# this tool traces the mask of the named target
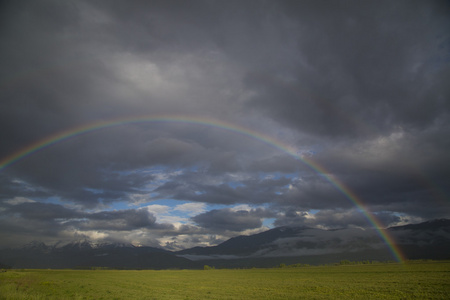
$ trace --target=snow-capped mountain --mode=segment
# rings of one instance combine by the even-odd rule
[[[282,263],[303,263],[316,264],[337,262],[344,259],[356,261],[367,260],[378,260],[383,261],[394,260],[392,252],[376,230],[350,228],[334,230],[324,230],[315,228],[283,226],[253,235],[234,237],[216,246],[208,247],[196,247],[176,252],[150,247],[138,247],[124,243],[96,243],[86,240],[75,241],[65,245],[56,245],[50,246],[38,241],[27,244],[21,248],[0,250],[0,263],[15,268],[79,268],[102,267],[138,269],[195,268],[200,268],[205,264],[221,267],[270,267]],[[450,259],[450,220],[442,219],[416,224],[393,227],[387,229],[407,259]]]

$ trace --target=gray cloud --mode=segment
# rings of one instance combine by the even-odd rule
[[[328,229],[336,229],[351,227],[359,227],[363,228],[367,226],[368,220],[361,212],[356,209],[323,209],[314,214],[311,214],[305,211],[299,211],[294,208],[291,208],[282,215],[277,217],[274,223],[277,226],[304,226],[312,228],[320,227]],[[386,227],[392,224],[400,223],[401,219],[400,217],[392,213],[387,212],[377,213],[376,218]]]
[[[83,229],[93,229],[124,230],[131,230],[137,228],[142,228],[154,226],[156,219],[152,214],[145,210],[123,210],[121,211],[110,211],[95,213],[88,216],[90,220],[86,225],[82,226]]]
[[[15,1],[3,2],[0,12],[0,162],[48,137],[90,124],[139,116],[179,116],[225,122],[248,130],[241,133],[224,128],[185,122],[146,122],[121,124],[77,135],[34,152],[0,170],[0,233],[15,233],[7,241],[22,240],[35,236],[69,239],[74,233],[68,226],[76,227],[78,235],[97,230],[105,239],[159,242],[175,249],[196,243],[206,245],[230,236],[229,232],[263,229],[261,220],[273,217],[275,226],[288,224],[331,228],[371,226],[350,199],[324,177],[322,171],[341,183],[387,226],[406,221],[449,217],[450,174],[449,135],[450,6],[446,1],[350,1],[340,2],[306,1],[94,1],[63,2],[42,0],[37,2]],[[136,207],[167,201],[205,203],[205,211],[179,224],[159,224],[158,217]],[[270,207],[271,213],[266,210],[234,211],[232,207],[239,204]],[[281,148],[265,143],[275,141]],[[20,216],[20,221],[11,219],[11,215]]]
[[[262,226],[262,219],[273,215],[271,213],[262,209],[256,209],[248,211],[246,210],[238,210],[236,211],[228,209],[221,209],[219,210],[212,210],[202,214],[196,216],[192,218],[198,225],[204,228],[209,228],[213,230],[222,231],[230,230],[231,231],[242,231],[247,229],[251,229],[258,228]]]
[[[151,213],[145,209],[134,209],[107,211],[101,211],[92,213],[62,206],[57,204],[22,201],[15,205],[13,204],[3,208],[3,217],[0,224],[3,228],[9,228],[11,236],[5,237],[8,242],[16,245],[20,245],[20,241],[24,241],[36,239],[48,240],[53,243],[57,241],[67,242],[79,237],[92,238],[91,232],[99,234],[100,240],[114,241],[123,240],[127,240],[127,234],[132,236],[136,230],[145,230],[152,229],[161,231],[163,235],[165,231],[174,231],[173,225],[169,224],[157,223],[156,217]],[[155,237],[148,236],[143,239],[150,241],[154,244]]]
[[[119,230],[130,230],[136,228],[143,228],[153,226],[157,220],[149,211],[142,209],[138,210],[132,209],[125,210],[103,211],[94,213],[90,213],[68,208],[61,205],[49,203],[29,202],[25,202],[5,208],[8,215],[16,215],[25,220],[35,220],[53,224],[58,223],[60,227],[72,226],[79,227],[83,229],[106,230],[104,229]]]
[[[268,70],[249,72],[246,81],[258,96],[253,99],[252,104],[259,105],[281,122],[313,133],[330,136],[349,135],[370,135],[388,133],[399,126],[407,128],[425,128],[431,126],[433,122],[448,113],[449,107],[443,97],[449,93],[442,80],[448,76],[448,64],[440,64],[448,45],[448,33],[444,28],[448,23],[449,5],[435,1],[423,6],[421,2],[407,3],[344,2],[328,3],[303,1],[299,3],[290,2],[285,8],[287,17],[295,31],[291,30],[291,38],[296,41],[293,64],[297,67],[287,76],[283,77]]]
[[[237,179],[233,179],[232,176],[221,176],[205,178],[204,174],[188,173],[176,177],[172,180],[158,187],[154,192],[159,193],[159,198],[172,198],[182,200],[182,199],[200,202],[220,204],[259,203],[259,204],[276,202],[281,192],[288,189],[288,185],[291,183],[291,179],[283,177],[277,179],[271,178],[259,179],[249,178],[247,174],[244,176],[248,178],[240,178],[236,175]]]
[[[11,207],[9,210],[10,213],[19,213],[22,217],[26,219],[45,220],[59,219],[60,218],[65,219],[81,217],[82,214],[70,209],[64,207],[60,205],[48,203],[39,203],[35,202],[33,203],[24,203]]]

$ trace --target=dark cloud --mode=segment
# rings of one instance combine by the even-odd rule
[[[304,226],[312,228],[321,227],[329,229],[353,227],[366,227],[368,222],[370,222],[358,209],[349,209],[345,210],[341,209],[323,209],[314,214],[311,214],[305,211],[297,211],[292,208],[292,209],[286,211],[284,215],[280,216],[275,220],[274,224],[278,226]],[[376,217],[386,228],[391,224],[395,224],[401,221],[401,218],[391,213],[378,213]]]
[[[111,241],[126,240],[126,235],[136,230],[145,230],[152,229],[166,231],[173,231],[174,227],[170,224],[157,223],[156,217],[146,209],[134,209],[106,211],[101,211],[93,213],[85,212],[81,210],[62,206],[57,204],[47,203],[31,202],[31,200],[23,198],[10,201],[9,205],[4,207],[2,212],[3,216],[0,223],[3,228],[10,228],[11,237],[7,237],[8,242],[20,245],[20,241],[26,241],[28,235],[28,239],[38,239],[47,240],[50,236],[52,242],[59,241],[67,242],[81,236],[89,237],[89,235],[82,233],[91,231],[96,232],[111,233],[109,234],[100,234],[98,239]],[[151,241],[152,237],[146,237],[144,238]]]
[[[228,230],[233,231],[243,231],[247,229],[253,229],[261,227],[263,218],[271,216],[274,214],[262,209],[246,210],[239,210],[235,211],[230,209],[222,209],[218,210],[212,210],[196,216],[191,219],[203,228],[209,228],[219,232]]]
[[[82,222],[81,229],[107,230],[132,230],[138,228],[144,228],[151,227],[155,225],[156,219],[153,215],[146,210],[140,209],[142,210],[129,210],[111,211],[107,211],[96,213],[91,214],[86,216],[89,220],[88,222]]]
[[[9,213],[19,213],[23,219],[27,219],[44,220],[65,219],[77,218],[82,216],[82,214],[70,209],[64,207],[60,205],[48,203],[40,203],[35,202],[31,203],[25,203],[14,206],[9,209]]]
[[[448,101],[443,101],[449,90],[442,80],[448,77],[448,64],[439,62],[448,50],[448,20],[449,6],[441,2],[433,1],[426,4],[419,2],[362,2],[358,1],[326,3],[320,1],[289,2],[282,6],[288,19],[296,30],[291,30],[291,38],[296,41],[291,59],[296,68],[287,76],[264,70],[249,72],[246,78],[247,85],[257,94],[251,103],[265,109],[268,114],[283,123],[316,134],[331,136],[374,135],[388,133],[400,126],[407,128],[427,128],[449,111]]]
[[[274,225],[279,226],[298,226],[312,228],[338,229],[347,228],[365,228],[370,221],[357,209],[323,209],[313,214],[309,213],[306,211],[301,211],[294,207],[291,207],[281,214],[278,214],[276,220],[274,221]],[[390,212],[381,212],[376,214],[376,218],[384,227],[388,227],[392,224],[397,224],[405,221],[402,217]]]
[[[103,211],[94,213],[90,213],[68,208],[58,204],[33,202],[30,200],[26,201],[21,200],[26,203],[20,203],[11,205],[5,209],[7,215],[17,216],[25,220],[36,220],[49,223],[58,223],[61,227],[71,226],[80,227],[86,229],[103,230],[107,229],[116,230],[131,230],[137,228],[143,228],[155,225],[156,219],[150,212],[144,209],[131,209],[125,210]]]
[[[197,245],[209,245],[230,237],[238,231],[261,230],[273,219],[275,226],[287,224],[331,228],[371,226],[348,196],[350,190],[362,207],[373,213],[385,226],[449,216],[450,174],[449,143],[450,7],[447,1],[199,1],[40,1],[2,1],[0,12],[0,163],[8,163],[11,155],[56,135],[71,132],[88,124],[145,116],[183,116],[192,120],[203,118],[217,125],[213,126],[191,122],[128,122],[75,135],[24,156],[13,164],[0,167],[0,235],[10,243],[38,236],[45,240],[69,240],[75,236],[166,245],[174,249]],[[219,121],[245,130],[241,132],[224,128]],[[177,210],[177,202],[194,206]],[[254,209],[236,209],[238,205],[246,205]]]
[[[276,202],[280,197],[281,192],[288,189],[291,179],[285,177],[277,178],[265,178],[261,179],[257,178],[239,178],[235,179],[230,176],[221,176],[212,180],[208,180],[203,174],[192,173],[188,173],[176,177],[172,180],[158,187],[154,192],[159,193],[158,198],[170,198],[182,200],[183,199],[192,201],[219,204],[228,204],[257,203],[262,204]]]

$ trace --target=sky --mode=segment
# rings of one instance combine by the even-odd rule
[[[322,229],[387,227],[450,217],[450,5],[448,1],[195,1],[70,1],[16,1],[1,1],[0,14],[0,247],[14,247],[36,240],[52,244],[87,239],[97,242],[120,242],[178,250],[191,247],[215,245],[237,235],[258,233],[278,226],[303,226]]]

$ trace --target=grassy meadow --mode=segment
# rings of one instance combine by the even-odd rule
[[[380,264],[325,266],[293,267],[265,269],[167,270],[11,270],[0,273],[0,299],[302,299],[415,299],[447,299],[450,294],[450,261],[428,262],[422,261],[403,264]]]

